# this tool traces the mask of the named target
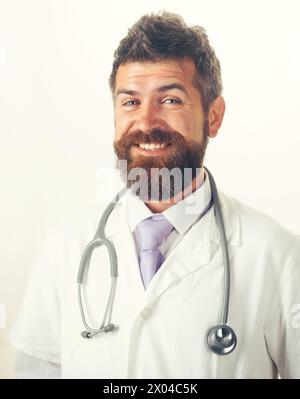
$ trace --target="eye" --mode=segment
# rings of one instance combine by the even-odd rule
[[[130,100],[126,102],[122,105],[125,106],[132,106],[137,104],[138,102],[135,100]]]
[[[163,101],[163,102],[167,104],[172,104],[170,105],[174,104],[178,104],[182,103],[182,101],[178,99],[170,98]]]

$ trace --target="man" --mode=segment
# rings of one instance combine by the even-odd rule
[[[210,350],[207,338],[209,329],[219,322],[223,295],[224,270],[219,231],[211,199],[212,181],[202,164],[208,140],[216,136],[221,125],[225,109],[219,63],[203,28],[187,26],[178,15],[163,12],[144,16],[133,26],[116,51],[110,80],[115,110],[115,134],[114,147],[118,160],[118,167],[128,189],[111,214],[105,228],[106,235],[115,245],[118,262],[118,275],[111,316],[108,325],[115,323],[114,330],[84,339],[89,333],[80,334],[84,327],[77,299],[76,279],[82,252],[95,233],[98,221],[107,204],[84,221],[83,227],[73,226],[50,236],[39,258],[20,313],[11,336],[12,341],[18,350],[17,373],[18,377],[109,378],[278,378],[300,378],[300,330],[299,315],[300,293],[300,238],[285,229],[269,217],[220,192],[219,196],[224,220],[230,263],[230,299],[228,311],[228,323],[237,335],[237,346],[225,356],[219,355]],[[98,328],[105,310],[110,287],[108,253],[102,245],[94,253],[84,283],[83,305],[86,322],[94,330]],[[168,176],[161,173],[162,169],[171,172]]]

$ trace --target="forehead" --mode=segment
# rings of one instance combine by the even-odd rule
[[[166,81],[179,82],[187,87],[193,85],[193,79],[196,73],[196,69],[193,60],[182,60],[181,62],[178,60],[168,60],[161,62],[128,62],[119,66],[116,76],[116,90],[120,87],[131,85],[143,85],[144,88],[154,86],[159,82]]]

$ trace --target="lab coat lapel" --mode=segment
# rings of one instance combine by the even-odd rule
[[[152,302],[157,298],[187,275],[195,271],[204,267],[208,267],[213,257],[220,248],[220,244],[218,228],[214,214],[214,206],[192,228],[168,257],[151,281],[146,292],[146,302]],[[227,239],[229,247],[240,245],[240,223],[237,208],[234,200],[219,191],[219,198],[221,204]]]
[[[200,268],[208,267],[214,255],[220,248],[220,243],[218,229],[215,218],[213,206],[201,220],[193,226],[187,234],[175,248],[154,276],[146,290],[144,288],[141,277],[136,250],[134,237],[129,227],[127,213],[127,195],[125,194],[116,210],[113,232],[113,240],[117,250],[119,274],[119,281],[116,286],[135,294],[130,296],[130,305],[132,312],[136,314],[152,302],[187,275]],[[235,201],[231,198],[219,191],[219,196],[222,209],[228,244],[230,246],[240,245],[240,227],[239,218]],[[124,287],[120,286],[124,281]]]
[[[145,289],[141,278],[134,237],[129,227],[127,211],[127,194],[121,200],[118,218],[115,222],[116,227],[115,232],[115,242],[118,253],[120,277],[126,279],[126,285],[123,289],[129,289],[134,293],[132,306],[136,313],[153,301],[172,285],[175,284],[188,273],[209,263],[211,256],[210,233],[210,212],[207,213],[207,217],[203,217],[180,242],[155,274],[146,290]]]
[[[172,252],[169,255],[151,281],[146,292],[146,298],[148,302],[151,302],[161,295],[168,289],[179,282],[183,278],[195,270],[203,267],[209,264],[211,258],[216,248],[211,245],[210,238],[210,224],[212,212],[210,210],[198,223],[194,225],[188,233],[182,239]]]

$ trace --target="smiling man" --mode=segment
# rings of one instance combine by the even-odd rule
[[[300,301],[300,238],[266,215],[217,190],[212,176],[203,164],[208,141],[216,136],[221,126],[225,110],[219,62],[203,28],[187,26],[180,16],[166,12],[143,16],[129,31],[116,50],[110,81],[114,105],[115,129],[114,149],[117,156],[117,165],[126,187],[108,209],[106,202],[93,213],[50,235],[39,257],[19,315],[10,338],[18,351],[16,370],[19,378],[115,378],[300,378],[300,331],[297,314]],[[95,241],[85,248],[95,235]]]
[[[110,79],[110,84],[114,100],[116,133],[114,148],[119,160],[127,160],[128,171],[140,168],[146,171],[148,189],[146,198],[142,197],[152,211],[161,212],[181,199],[200,185],[204,178],[204,173],[201,169],[209,137],[215,137],[221,125],[225,109],[224,100],[221,96],[222,86],[219,62],[210,46],[204,30],[199,27],[184,29],[184,22],[177,16],[168,14],[169,26],[166,18],[164,27],[162,16],[155,18],[144,17],[131,29],[129,35],[121,43],[115,54],[115,58]],[[163,201],[163,187],[166,188],[166,179],[161,178],[157,197],[153,196],[154,191],[151,182],[155,181],[153,171],[156,167],[160,171],[163,167],[170,171],[176,168],[182,175],[188,167],[191,171],[190,179],[182,179],[182,184],[175,185],[171,178],[168,201]],[[127,183],[130,187],[135,183],[127,179]],[[122,176],[127,176],[120,167]],[[181,177],[179,172],[177,178]]]
[[[179,191],[175,190],[174,180],[171,181],[170,192],[170,201],[162,201],[162,186],[158,192],[160,196],[153,198],[151,188],[153,177],[150,170],[165,168],[172,170],[177,167],[183,175],[186,168],[191,168],[191,178],[195,180],[202,166],[208,138],[216,135],[221,124],[225,108],[224,101],[221,96],[217,96],[211,104],[208,112],[196,83],[197,71],[194,62],[186,56],[178,60],[139,61],[135,59],[121,63],[116,74],[115,81],[111,78],[114,97],[116,129],[116,135],[114,147],[119,160],[127,160],[128,172],[138,167],[147,171],[148,194],[149,200],[144,199],[151,211],[162,212],[175,202],[174,198],[186,190],[190,192],[187,187],[193,183],[187,179],[177,186]],[[166,182],[161,181],[161,186]]]

